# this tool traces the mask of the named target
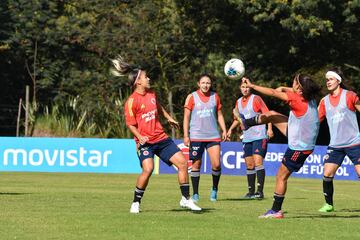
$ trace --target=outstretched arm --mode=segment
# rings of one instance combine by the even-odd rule
[[[260,93],[261,93],[265,95],[275,97],[279,99],[284,101],[288,101],[288,97],[286,93],[282,90],[286,90],[284,89],[279,89],[278,87],[279,90],[271,88],[261,86],[253,84],[250,80],[246,78],[242,78],[242,81],[247,84],[248,87],[253,89]]]

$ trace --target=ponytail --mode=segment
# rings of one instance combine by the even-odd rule
[[[130,63],[125,62],[122,56],[118,54],[117,58],[111,60],[113,64],[114,68],[111,69],[111,73],[115,76],[119,77],[128,75],[128,82],[129,86],[134,86],[136,82],[139,77],[142,70],[140,67],[134,67],[129,64]]]

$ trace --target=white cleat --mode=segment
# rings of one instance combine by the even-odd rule
[[[189,209],[193,211],[201,211],[202,209],[195,204],[191,198],[187,199],[183,196],[182,197],[180,201],[180,207]]]
[[[140,203],[138,202],[133,202],[130,209],[130,213],[137,214],[140,212]]]

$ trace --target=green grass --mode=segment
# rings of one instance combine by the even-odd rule
[[[342,181],[335,181],[335,213],[321,214],[316,211],[323,203],[321,180],[290,178],[288,190],[283,207],[285,218],[280,220],[274,219],[257,219],[258,216],[271,207],[274,178],[270,177],[266,178],[265,197],[263,201],[245,201],[239,199],[246,191],[246,178],[237,176],[222,176],[220,186],[219,201],[215,203],[209,201],[211,179],[210,175],[201,175],[199,205],[205,210],[200,213],[193,213],[179,208],[180,193],[176,175],[154,175],[144,196],[140,215],[131,215],[129,211],[137,175],[101,174],[28,173],[0,173],[0,239],[150,239],[298,239],[360,239],[360,232],[358,228],[360,217],[360,194],[358,182]]]

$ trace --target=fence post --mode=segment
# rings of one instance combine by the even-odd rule
[[[26,102],[25,107],[26,105],[25,114],[25,137],[29,136],[28,135],[28,131],[29,119],[29,92],[30,90],[28,85],[26,85]]]
[[[21,116],[21,112],[22,98],[20,98],[19,101],[18,109],[17,124],[16,133],[16,137],[19,137],[20,121]]]

